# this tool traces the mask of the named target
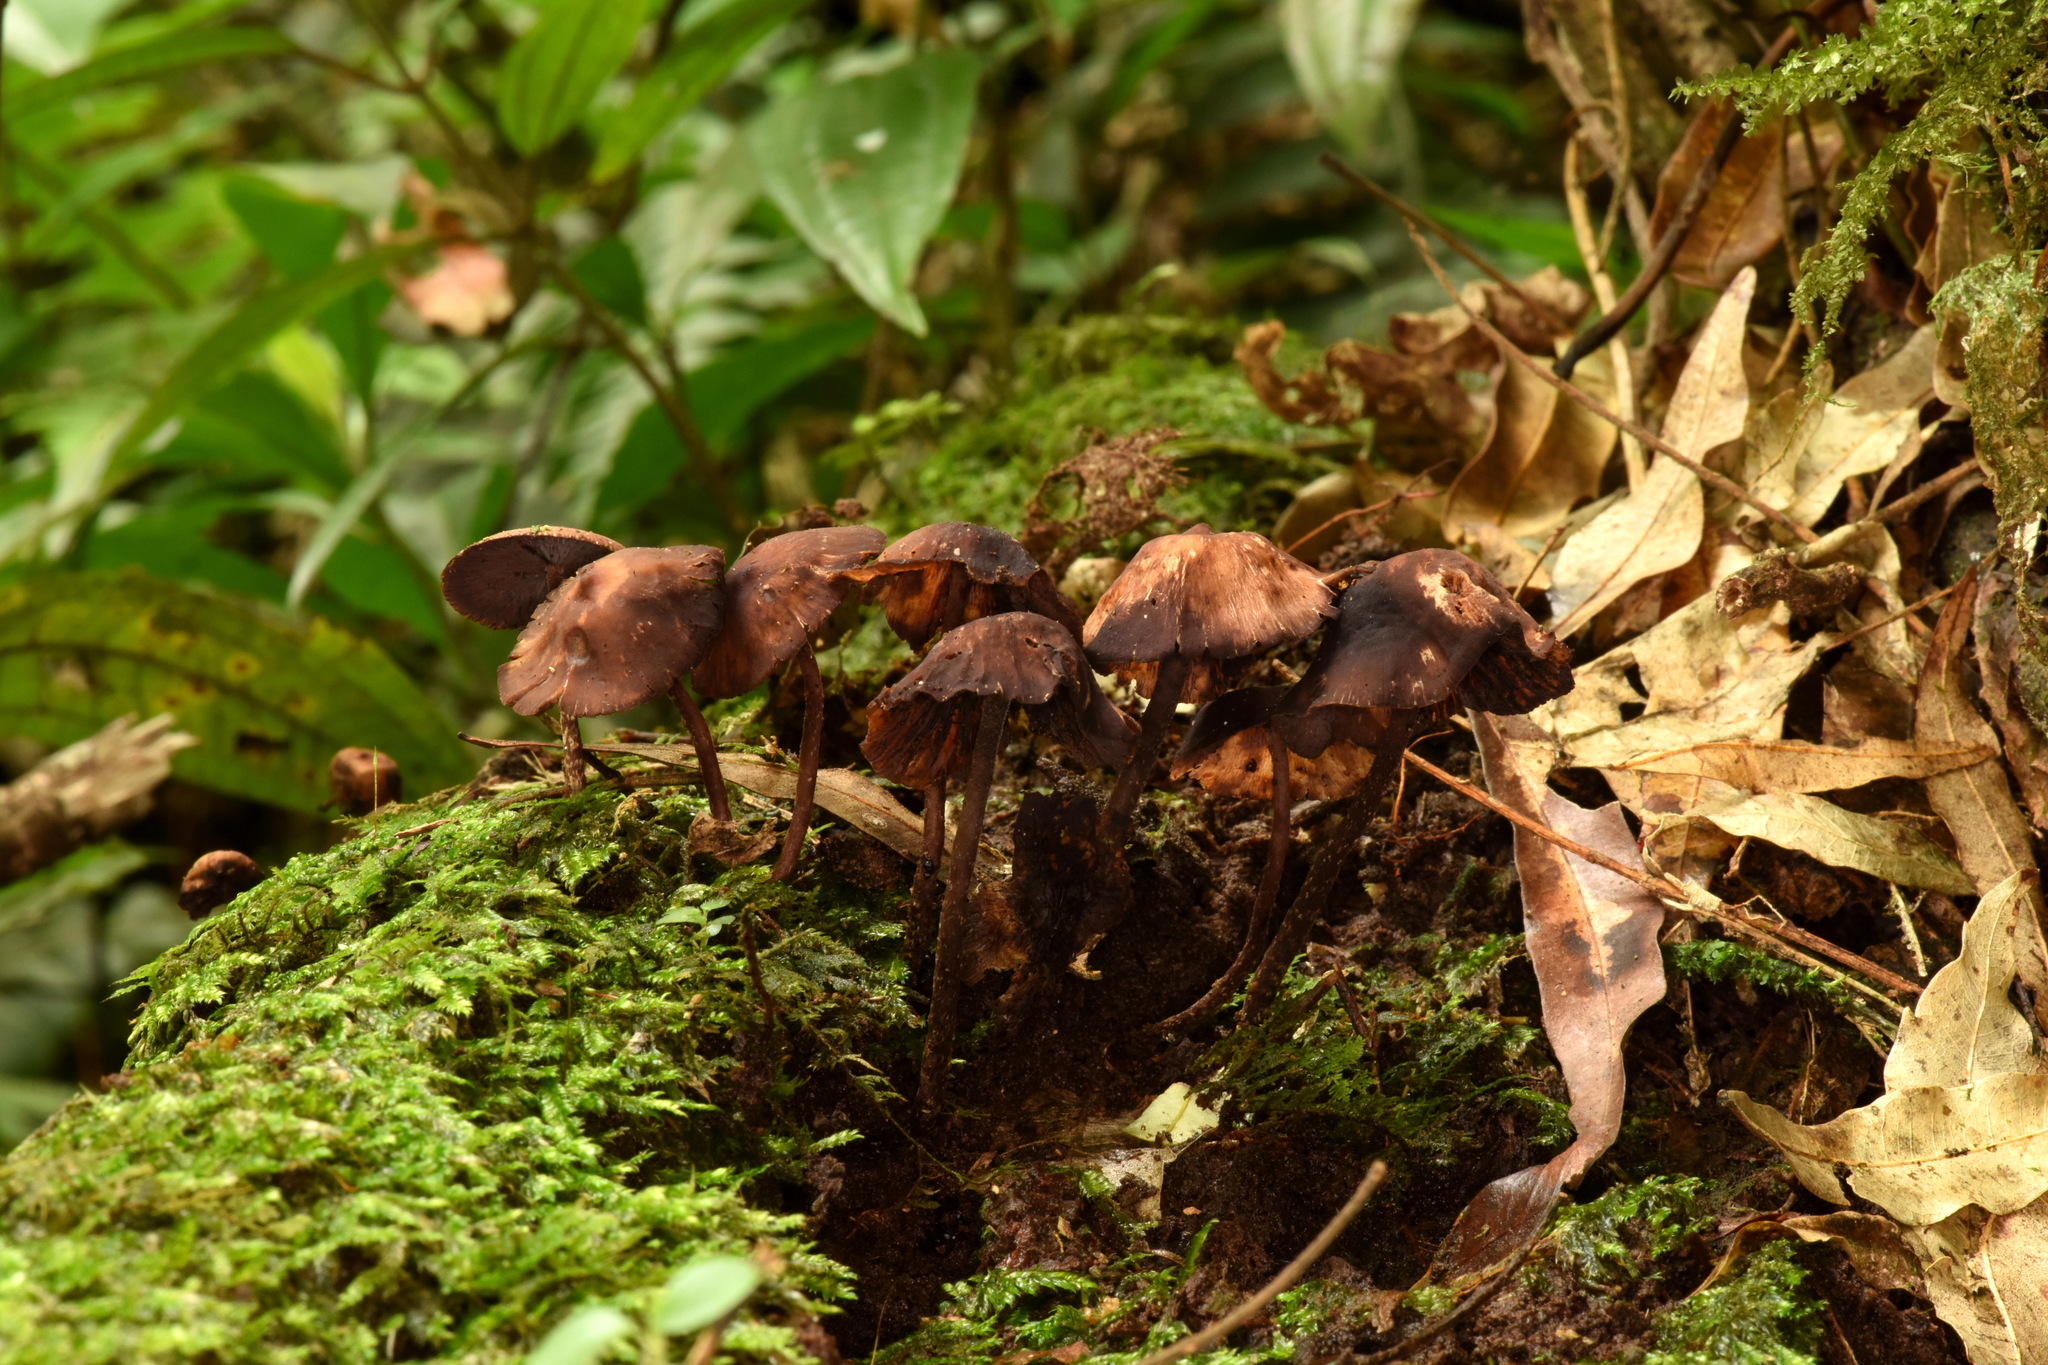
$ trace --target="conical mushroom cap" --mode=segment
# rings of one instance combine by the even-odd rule
[[[1275,686],[1241,689],[1227,693],[1197,710],[1170,768],[1175,779],[1191,776],[1211,795],[1270,801],[1274,793],[1268,721],[1291,689]],[[1313,759],[1288,751],[1289,792],[1292,799],[1337,800],[1353,794],[1369,775],[1374,758],[1371,746],[1337,739]]]
[[[865,584],[867,601],[881,603],[892,630],[918,648],[943,628],[948,598],[962,592],[962,622],[1020,610],[1048,616],[1077,634],[1080,622],[1043,569],[1017,541],[998,530],[970,523],[946,522],[925,526],[895,541],[865,566],[844,571],[849,581]]]
[[[963,774],[971,746],[975,701],[997,695],[1014,704],[1059,711],[1066,739],[1084,761],[1129,750],[1130,722],[1093,686],[1093,678],[1071,633],[1060,623],[1035,613],[1011,612],[976,619],[946,634],[911,672],[880,694],[868,707],[869,733],[862,749],[876,773],[907,786],[926,787],[942,773]]]
[[[732,565],[724,577],[725,615],[718,634],[691,675],[698,692],[711,699],[737,696],[759,686],[775,668],[798,653],[854,586],[842,574],[861,565],[883,547],[886,538],[880,530],[864,526],[839,526],[786,532],[762,542]]]
[[[569,527],[538,526],[501,532],[471,544],[452,558],[442,570],[441,582],[445,598],[458,613],[494,629],[522,629],[549,594],[586,564],[624,548],[618,542],[592,532]]]
[[[1178,655],[1192,662],[1182,700],[1203,701],[1226,685],[1232,664],[1309,634],[1332,612],[1330,591],[1314,571],[1253,532],[1216,533],[1201,525],[1147,542],[1102,597],[1087,621],[1082,638],[1091,662],[1104,671],[1115,671],[1149,697],[1159,661]]]
[[[1469,707],[1501,714],[1520,714],[1572,690],[1569,647],[1536,624],[1491,573],[1461,553],[1444,550],[1418,550],[1370,566],[1339,596],[1336,619],[1278,719],[1290,744],[1311,753],[1324,732],[1337,737],[1349,723],[1315,713],[1372,708],[1416,710],[1434,707]]]
[[[521,714],[534,715],[554,704],[569,717],[612,714],[659,697],[697,662],[722,623],[725,599],[718,584],[725,557],[719,548],[693,547],[623,549],[590,564],[553,592],[516,642],[508,662],[499,668],[500,700]]]

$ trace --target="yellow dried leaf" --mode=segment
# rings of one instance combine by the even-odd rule
[[[1754,838],[1807,855],[1832,866],[1860,871],[1892,883],[1937,891],[1950,895],[1973,895],[1975,886],[1950,855],[1926,835],[1913,827],[1850,812],[1809,794],[1782,792],[1739,797],[1730,802],[1699,805],[1690,813],[1734,836]]]
[[[1970,744],[1922,747],[1910,742],[1872,739],[1852,748],[1785,740],[1735,740],[1702,743],[1629,758],[1616,766],[1631,771],[1704,777],[1753,792],[1815,792],[1840,790],[1887,778],[1919,779],[1981,762],[1996,753],[1988,745]]]

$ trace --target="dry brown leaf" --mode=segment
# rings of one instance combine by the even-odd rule
[[[1919,409],[1934,397],[1932,373],[1937,330],[1930,325],[1921,328],[1889,358],[1846,381],[1822,408],[1808,440],[1799,455],[1793,478],[1795,495],[1783,509],[1792,519],[1808,525],[1818,522],[1838,496],[1847,477],[1884,470],[1917,433]]]
[[[1575,632],[1635,584],[1655,574],[1679,568],[1697,555],[1705,523],[1703,490],[1696,475],[1666,456],[1654,460],[1641,486],[1573,535],[1560,552],[1552,574],[1551,600],[1559,616],[1553,631],[1562,636]],[[1749,389],[1743,361],[1748,312],[1756,284],[1754,270],[1746,269],[1738,275],[1703,326],[1667,410],[1662,433],[1665,440],[1697,461],[1720,445],[1741,438],[1748,416]]]
[[[1455,539],[1468,524],[1490,524],[1513,536],[1543,536],[1562,523],[1577,502],[1596,496],[1617,436],[1616,429],[1520,366],[1507,366],[1496,392],[1494,425],[1486,446],[1459,473],[1448,490],[1444,512],[1445,533]],[[1614,406],[1611,370],[1603,353],[1582,361],[1574,380],[1606,405]]]
[[[1812,149],[1798,127],[1780,116],[1737,140],[1673,259],[1669,273],[1686,283],[1719,290],[1742,268],[1760,261],[1782,238],[1788,190],[1795,195],[1813,186],[1816,169],[1824,176],[1842,153],[1841,131],[1830,122],[1811,125]],[[1727,100],[1714,100],[1689,122],[1679,145],[1660,174],[1649,226],[1653,240],[1662,236],[1717,139],[1730,111]]]
[[[425,274],[400,280],[397,292],[424,323],[443,327],[457,336],[474,337],[483,335],[489,328],[509,317],[518,303],[510,287],[505,261],[483,245],[459,240],[441,245],[436,266]]]
[[[1514,833],[1516,864],[1522,883],[1527,948],[1538,979],[1545,1031],[1568,1085],[1576,1139],[1553,1160],[1491,1183],[1468,1204],[1438,1257],[1451,1281],[1482,1272],[1539,1235],[1555,1194],[1575,1184],[1619,1134],[1627,1083],[1620,1050],[1631,1024],[1666,992],[1658,935],[1666,911],[1663,903],[1636,883],[1580,858],[1518,827]],[[1541,758],[1531,771],[1521,767],[1523,754],[1541,753],[1545,738],[1524,720],[1472,712],[1471,717],[1491,793],[1513,808],[1627,865],[1642,865],[1618,803],[1588,811],[1546,787]]]
[[[2048,1360],[2048,1195],[2016,1213],[1994,1216],[1972,1206],[1931,1227],[1907,1229],[1905,1239],[1922,1261],[1927,1295],[1944,1321],[1955,1328],[1973,1365],[2037,1365]]]
[[[756,860],[775,849],[781,840],[781,830],[771,822],[751,834],[735,821],[717,819],[708,813],[701,813],[692,821],[688,833],[687,845],[691,855],[709,855],[727,866],[735,866]]]
[[[1995,753],[1985,744],[1924,748],[1910,742],[1871,739],[1853,748],[1784,740],[1738,740],[1703,743],[1634,757],[1616,765],[1624,770],[1705,777],[1753,792],[1815,792],[1841,790],[1888,778],[1918,779],[1978,763]]]
[[[1956,842],[1959,859],[1981,892],[2036,864],[2029,825],[2012,796],[2003,763],[1993,757],[1975,766],[1927,778],[1924,783],[1930,805],[1946,822]],[[1925,666],[1920,675],[1915,710],[1915,739],[1924,745],[1997,744],[1997,736],[1972,703],[1963,673],[1963,647],[1975,609],[1977,568],[1972,566],[1945,604],[1928,646]]]
[[[1780,792],[1736,797],[1726,801],[1705,803],[1691,808],[1690,816],[1710,822],[1731,836],[1758,839],[1811,857],[1828,865],[1856,870],[1896,884],[1934,890],[1951,896],[1972,894],[1977,888],[1952,857],[1928,836],[1912,826],[1850,812],[1807,793]]]
[[[2003,741],[2006,761],[2036,828],[2048,828],[2048,739],[2032,722],[2019,693],[2021,669],[2027,666],[2025,637],[2018,616],[2012,573],[2001,559],[1980,575],[1973,629],[1976,656],[1982,678],[1981,696]]]
[[[1898,1290],[1926,1298],[1925,1286],[1914,1255],[1902,1238],[1900,1226],[1887,1217],[1850,1211],[1814,1215],[1763,1215],[1739,1226],[1714,1270],[1693,1294],[1708,1290],[1732,1274],[1750,1251],[1769,1239],[1790,1236],[1807,1243],[1824,1243],[1843,1251],[1867,1284],[1884,1291]]]
[[[1463,352],[1419,358],[1369,347],[1352,340],[1339,341],[1325,352],[1321,369],[1311,367],[1290,378],[1282,377],[1273,361],[1286,331],[1278,320],[1248,325],[1235,355],[1255,393],[1270,410],[1289,421],[1309,425],[1347,425],[1369,418],[1374,420],[1374,449],[1401,469],[1418,471],[1446,458],[1461,463],[1484,437],[1486,420],[1456,376]]]
[[[2039,933],[2033,932],[2040,910],[2038,884],[2034,877],[2015,875],[1989,891],[1965,925],[1959,956],[1935,975],[1912,1010],[1905,1015],[1883,1074],[1887,1090],[1932,1086],[1961,1087],[1997,1073],[2048,1070],[2036,1050],[2034,1029],[2010,998],[2008,989],[2016,979],[2032,985],[2043,981]]]

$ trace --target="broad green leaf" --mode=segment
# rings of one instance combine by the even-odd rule
[[[981,63],[971,54],[956,49],[930,52],[883,73],[815,86],[776,102],[750,126],[749,137],[763,188],[809,246],[830,262],[869,305],[914,335],[926,335],[927,322],[909,286],[920,255],[950,204],[967,148]]]
[[[351,479],[335,427],[312,411],[302,397],[265,369],[252,368],[236,374],[207,392],[187,411],[174,439],[148,456],[149,466],[163,469],[197,468],[235,478],[286,479],[324,493],[338,493]]]
[[[152,507],[113,527],[94,526],[83,539],[79,560],[87,569],[117,569],[133,565],[161,578],[184,581],[201,580],[236,593],[282,602],[287,580],[274,570],[247,557],[208,542],[205,535],[223,515],[248,507],[240,498],[202,497],[164,507]]]
[[[322,576],[325,587],[334,597],[362,612],[405,622],[431,640],[445,641],[445,627],[438,595],[430,599],[405,550],[386,541],[367,539],[357,534],[344,537],[335,547]]]
[[[530,156],[553,144],[575,124],[602,86],[630,56],[645,7],[630,0],[563,0],[548,10],[513,47],[500,74],[497,102],[501,126],[518,152]]]
[[[13,0],[7,10],[4,35],[6,55],[42,72],[57,72],[76,66],[91,52],[100,29],[113,10],[121,7],[126,0]]]
[[[379,647],[319,618],[297,618],[259,602],[183,585],[132,570],[33,574],[0,589],[0,733],[24,734],[51,744],[71,743],[121,715],[171,714],[201,745],[178,755],[173,771],[200,785],[282,806],[314,812],[326,798],[326,767],[336,749],[357,745],[382,749],[398,759],[410,790],[423,793],[464,780],[473,769],[446,719]]]
[[[1371,158],[1378,140],[1382,115],[1395,89],[1398,62],[1413,27],[1422,0],[1281,0],[1277,13],[1287,58],[1304,95],[1329,132],[1355,155]]]
[[[74,850],[54,864],[0,888],[0,933],[13,933],[33,927],[68,902],[106,892],[149,863],[147,854],[121,840],[111,840]]]
[[[631,101],[606,122],[591,177],[597,182],[607,181],[630,167],[660,131],[694,106],[729,74],[736,62],[806,4],[806,0],[699,0],[681,18],[669,52],[638,82]]]
[[[609,236],[601,239],[577,257],[571,266],[571,272],[592,298],[612,313],[644,327],[648,318],[645,282],[632,248],[619,236]]]
[[[526,1358],[526,1365],[589,1365],[603,1356],[614,1343],[631,1331],[633,1322],[617,1309],[602,1305],[586,1305],[573,1311],[552,1329],[539,1345]]]
[[[224,200],[274,269],[287,281],[308,278],[331,265],[348,228],[349,215],[339,207],[300,198],[268,179],[250,175],[229,176],[221,190]]]
[[[319,580],[330,555],[383,493],[403,456],[404,447],[393,443],[380,454],[375,464],[356,478],[331,509],[295,561],[286,601],[295,606],[302,602],[313,583]]]
[[[334,347],[348,376],[349,390],[368,407],[372,400],[376,375],[388,338],[378,319],[392,297],[392,289],[381,280],[373,280],[354,289],[320,311],[314,317],[315,324]]]
[[[390,245],[334,265],[315,275],[283,284],[256,295],[222,321],[178,361],[122,435],[113,455],[116,462],[133,454],[169,419],[226,375],[280,330],[307,318],[381,276],[382,272],[416,249],[409,245]]]
[[[63,105],[83,94],[114,85],[144,79],[177,70],[242,58],[276,55],[296,50],[291,40],[274,28],[226,27],[178,34],[163,40],[114,52],[52,78],[28,83],[9,82],[4,101],[5,118],[10,122],[44,109]]]
[[[655,1328],[671,1336],[697,1332],[734,1312],[758,1286],[762,1276],[751,1260],[730,1255],[705,1258],[679,1269],[668,1279],[653,1318]]]

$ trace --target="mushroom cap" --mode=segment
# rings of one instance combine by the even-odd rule
[[[457,613],[497,630],[523,628],[550,593],[586,564],[624,548],[618,542],[592,532],[570,527],[536,526],[501,532],[475,542],[450,559],[440,575],[444,596]]]
[[[1336,619],[1277,720],[1297,752],[1316,753],[1319,739],[1350,737],[1343,732],[1356,723],[1314,713],[1344,709],[1466,707],[1503,714],[1520,714],[1572,690],[1570,649],[1535,622],[1490,572],[1456,551],[1428,549],[1406,553],[1367,567],[1338,598]]]
[[[908,786],[929,786],[941,773],[963,775],[971,747],[976,700],[997,695],[1012,703],[1036,709],[1080,760],[1109,767],[1127,759],[1135,725],[1097,689],[1080,648],[1064,625],[1036,613],[1012,612],[979,618],[947,633],[915,668],[883,692],[869,705],[869,732],[862,749],[876,773]]]
[[[718,587],[725,554],[714,547],[626,548],[591,563],[554,590],[523,631],[498,675],[501,700],[520,714],[533,715],[555,704],[566,718],[617,713],[662,695],[699,660],[718,630],[724,615],[724,596]]]
[[[1268,722],[1290,689],[1280,686],[1240,689],[1225,694],[1196,711],[1184,741],[1173,757],[1170,773],[1176,779],[1192,776],[1210,794],[1270,801],[1274,792]],[[1369,774],[1375,757],[1371,746],[1346,739],[1331,741],[1315,759],[1288,751],[1289,792],[1292,799],[1339,800],[1356,792]]]
[[[965,522],[942,522],[913,531],[888,546],[868,564],[844,571],[848,580],[866,585],[866,600],[881,603],[892,630],[918,648],[943,628],[948,596],[964,587],[962,621],[1021,611],[1048,616],[1078,635],[1079,621],[1050,578],[1020,543],[998,530]]]
[[[216,850],[201,855],[189,868],[182,881],[177,904],[194,920],[201,919],[265,879],[266,875],[262,868],[246,855],[236,850]]]
[[[738,696],[761,684],[775,668],[799,652],[854,586],[844,573],[861,565],[883,547],[887,537],[879,530],[864,526],[836,526],[792,531],[772,537],[741,556],[724,575],[724,623],[692,673],[693,684],[702,695],[712,698]]]
[[[1160,661],[1178,655],[1192,663],[1181,699],[1201,702],[1226,684],[1234,663],[1309,634],[1333,613],[1331,592],[1312,569],[1253,532],[1213,533],[1205,524],[1181,533],[1159,537],[1144,544],[1096,605],[1081,635],[1089,657],[1103,671],[1113,670],[1149,697]]]
[[[347,747],[338,751],[330,761],[329,773],[331,789],[336,804],[346,815],[367,815],[382,805],[400,801],[402,789],[402,773],[395,759],[384,751],[358,747]]]

